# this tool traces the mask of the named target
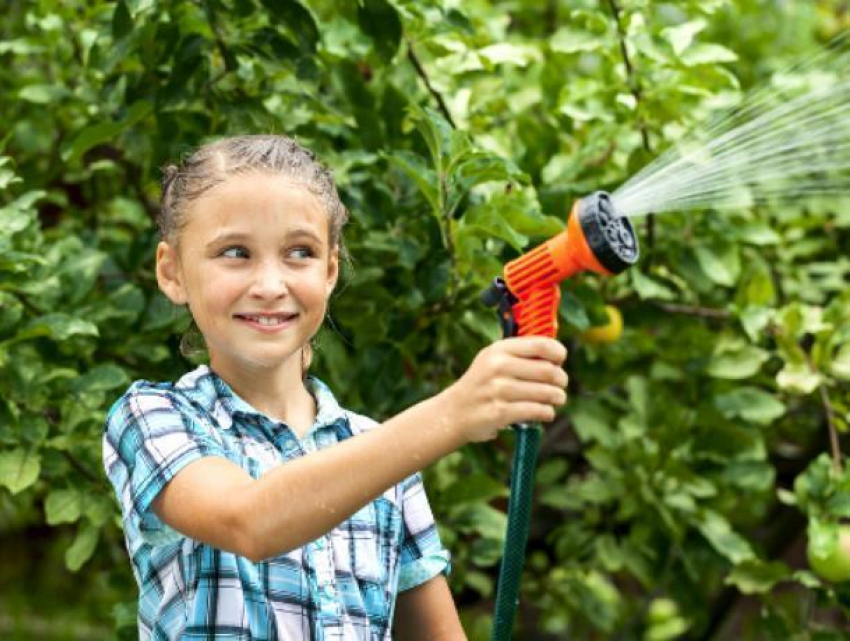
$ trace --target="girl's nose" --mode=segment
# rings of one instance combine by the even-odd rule
[[[257,269],[251,287],[251,294],[257,298],[268,299],[276,299],[285,296],[288,292],[288,288],[286,282],[286,276],[284,268],[279,265],[264,264]]]

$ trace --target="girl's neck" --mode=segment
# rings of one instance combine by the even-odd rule
[[[235,367],[212,358],[210,368],[227,383],[236,394],[257,410],[265,414],[274,420],[285,423],[300,438],[304,436],[314,422],[318,408],[314,399],[305,386],[300,366],[300,358],[296,357],[289,360],[297,362],[298,367],[293,367],[289,361],[275,369]]]

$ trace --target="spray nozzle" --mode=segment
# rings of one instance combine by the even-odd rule
[[[609,193],[598,191],[578,201],[573,213],[577,216],[583,235],[593,254],[601,265],[612,274],[617,274],[636,263],[639,256],[637,237],[629,219],[617,215]]]
[[[557,333],[557,314],[560,297],[559,283],[580,271],[590,270],[607,276],[619,273],[637,262],[639,255],[637,238],[629,219],[618,216],[609,194],[599,191],[575,202],[565,230],[506,265],[503,278],[497,278],[483,297],[488,304],[499,305],[504,333],[508,335],[537,335],[554,337]]]

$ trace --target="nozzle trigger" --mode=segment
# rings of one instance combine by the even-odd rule
[[[489,307],[498,306],[498,314],[504,337],[516,336],[520,330],[513,313],[513,306],[519,299],[511,293],[504,280],[500,277],[496,277],[488,288],[482,292],[481,299],[484,304]]]

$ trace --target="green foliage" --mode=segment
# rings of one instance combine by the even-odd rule
[[[0,319],[0,546],[49,527],[65,569],[51,567],[55,600],[0,597],[0,627],[6,613],[54,613],[99,625],[132,634],[134,590],[111,489],[101,470],[100,437],[109,405],[133,379],[172,380],[188,367],[176,348],[189,319],[157,294],[153,269],[158,168],[211,137],[242,132],[285,132],[302,140],[332,166],[354,221],[345,237],[353,262],[331,304],[332,323],[320,335],[315,368],[348,406],[383,418],[445,386],[462,372],[478,349],[498,337],[498,322],[477,295],[508,259],[561,229],[573,200],[597,189],[613,189],[711,112],[848,26],[846,6],[836,0],[529,1],[444,3],[418,0],[307,1],[43,0],[10,4],[0,38]],[[850,483],[843,461],[828,456],[828,425],[843,434],[850,419],[850,261],[848,201],[816,200],[747,208],[730,215],[675,213],[638,222],[644,258],[626,275],[608,281],[584,274],[564,284],[560,338],[570,346],[571,402],[544,438],[517,638],[665,639],[730,634],[729,638],[837,638],[850,613],[847,587],[823,585],[792,552],[809,531],[825,555],[835,543],[838,524],[850,517]],[[487,638],[504,527],[509,437],[491,445],[465,448],[427,470],[428,488],[444,539],[454,553],[452,585],[471,639]],[[614,345],[584,346],[574,337],[604,320],[606,302],[622,309],[627,329]],[[23,566],[3,562],[0,578],[35,586]],[[762,610],[735,609],[739,594],[758,596]]]

